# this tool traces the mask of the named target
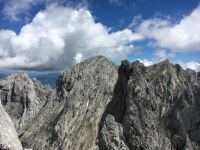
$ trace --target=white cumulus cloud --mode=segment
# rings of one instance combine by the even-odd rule
[[[162,60],[168,59],[176,56],[175,55],[175,54],[165,51],[167,50],[162,49],[158,49],[154,52],[154,56],[156,56],[156,60],[157,59],[160,61],[164,61]]]
[[[158,47],[162,48],[166,48],[170,49],[175,52],[179,52],[200,51],[200,5],[195,9],[194,9],[190,15],[186,16],[181,20],[177,23],[173,23],[168,19],[163,19],[155,18],[146,20],[142,20],[136,30],[141,34],[147,38],[149,39],[153,39]]]
[[[143,39],[141,35],[134,33],[131,30],[127,29],[115,32],[111,32],[107,27],[100,23],[95,22],[95,21],[89,10],[83,8],[77,9],[69,7],[60,6],[53,4],[48,6],[46,10],[41,11],[36,14],[31,23],[27,24],[21,28],[20,34],[16,34],[14,31],[8,30],[0,30],[0,68],[34,69],[62,69],[74,63],[79,62],[84,59],[91,56],[99,55],[103,55],[109,58],[113,59],[124,58],[135,48],[133,44],[134,41]]]
[[[194,61],[190,61],[192,62],[189,62],[182,66],[185,68],[189,68],[196,71],[200,71],[200,63]]]

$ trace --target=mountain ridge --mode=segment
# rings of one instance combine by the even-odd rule
[[[200,103],[198,101],[200,97],[200,86],[199,73],[188,69],[184,70],[179,64],[172,64],[167,60],[151,66],[147,67],[139,61],[131,62],[124,60],[119,67],[103,56],[97,56],[86,60],[65,71],[58,79],[56,89],[45,86],[35,79],[31,79],[27,76],[23,74],[17,74],[0,80],[0,89],[1,101],[5,109],[10,116],[14,124],[23,147],[35,149],[43,149],[100,150],[116,150],[120,149],[127,150],[152,150],[156,149],[165,150],[197,150],[200,146],[198,139],[200,139],[199,132],[198,120]],[[14,107],[19,115],[16,117],[12,112]]]

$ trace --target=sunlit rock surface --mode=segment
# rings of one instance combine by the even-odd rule
[[[6,112],[0,102],[0,149],[3,150],[23,150],[22,146],[18,138],[18,136],[15,129],[11,119],[10,118]]]
[[[25,73],[19,73],[0,80],[0,90],[1,102],[15,125],[18,135],[23,147],[30,148],[34,150],[95,150],[200,150],[200,74],[190,69],[183,70],[179,64],[174,65],[167,60],[151,66],[146,67],[138,61],[133,62],[123,61],[119,67],[101,55],[86,60],[65,71],[58,79],[56,89],[45,86],[35,79],[31,79]]]

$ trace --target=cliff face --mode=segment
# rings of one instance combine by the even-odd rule
[[[178,65],[173,65],[167,60],[149,67],[146,67],[138,61],[134,62],[123,61],[119,67],[114,64],[102,56],[97,56],[76,65],[72,68],[66,71],[58,78],[56,91],[43,85],[35,79],[31,79],[24,74],[19,74],[0,80],[0,92],[2,104],[14,123],[23,147],[35,149],[70,150],[163,150],[196,150],[200,149],[200,122],[200,82],[198,73],[191,70],[184,70]]]
[[[36,120],[29,129],[29,133],[25,132],[21,137],[23,143],[26,147],[30,147],[34,149],[78,149],[84,150],[95,149],[95,142],[98,132],[98,124],[105,109],[107,104],[112,98],[112,93],[115,83],[117,79],[117,67],[112,63],[103,57],[95,57],[97,58],[92,58],[82,63],[78,64],[71,69],[62,74],[57,82],[57,96],[55,100],[50,102],[46,104],[45,108],[41,110]],[[32,141],[28,140],[32,138]]]
[[[66,105],[64,109],[63,113],[58,122],[56,126],[56,131],[58,135],[62,140],[62,149],[70,149],[77,150],[79,149],[84,150],[95,149],[95,141],[98,134],[98,126],[102,115],[105,109],[107,104],[111,101],[113,93],[113,89],[115,85],[117,78],[117,67],[112,63],[103,57],[95,57],[97,58],[92,58],[84,62],[77,65],[70,70],[66,72],[59,78],[58,83],[57,91],[60,101],[66,101]]]
[[[74,149],[83,149],[87,150],[97,148],[95,143],[98,133],[98,125],[106,106],[112,100],[112,94],[117,78],[117,66],[103,57],[99,56],[100,57],[94,57],[74,66],[74,67],[62,74],[57,82],[57,90],[47,89],[43,85],[38,86],[36,85],[41,83],[34,84],[34,81],[26,76],[28,78],[21,77],[21,75],[17,75],[17,78],[10,77],[1,81],[2,89],[2,95],[4,106],[17,126],[21,124],[22,120],[27,120],[27,124],[23,124],[23,128],[19,128],[19,137],[24,147],[36,149]],[[18,111],[12,113],[11,109],[6,109],[14,105],[16,105],[16,110]],[[16,97],[9,96],[5,92],[10,93]],[[15,113],[20,114],[16,120]],[[24,105],[27,100],[30,104],[28,105]],[[16,90],[4,90],[5,89],[14,89]],[[30,113],[33,109],[34,114]],[[26,91],[23,89],[30,89]],[[12,102],[5,102],[6,100]],[[33,94],[30,97],[29,94]],[[32,103],[36,105],[30,105]],[[27,111],[27,113],[23,113]]]
[[[10,119],[8,115],[1,104],[1,101],[0,103],[0,149],[3,150],[22,150],[22,146],[19,140],[13,124],[11,119]]]
[[[199,135],[199,129],[200,108],[199,104],[200,96],[200,87],[199,82],[197,79],[197,73],[190,70],[182,70],[180,66],[171,64],[167,61],[165,61],[150,67],[146,67],[138,61],[131,63],[124,61],[119,68],[119,76],[118,83],[114,92],[114,98],[108,106],[101,123],[98,139],[99,148],[104,150],[109,149],[151,150],[196,150],[200,148]]]
[[[32,120],[39,111],[51,98],[53,91],[50,87],[46,87],[41,84],[40,82],[35,79],[30,79],[25,73],[21,72],[18,73],[1,80],[0,81],[0,92],[1,100],[2,104],[9,115],[13,121],[13,122],[18,133],[24,132],[23,130],[28,123],[32,122]]]

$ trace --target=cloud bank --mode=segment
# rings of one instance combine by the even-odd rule
[[[200,51],[200,4],[197,8],[192,11],[189,15],[184,17],[178,22],[174,23],[169,19],[153,18],[145,20],[143,20],[141,16],[136,16],[133,20],[129,27],[142,36],[146,39],[151,40],[148,44],[152,47],[156,49],[153,54],[154,56],[154,61],[149,60],[145,59],[140,61],[145,64],[144,65],[148,66],[153,64],[159,61],[162,61],[166,59],[174,58],[176,57],[176,53],[187,53]],[[200,71],[200,63],[195,61],[192,61],[184,63],[180,63],[184,69],[190,68],[196,71]]]
[[[68,7],[59,6],[55,4],[51,4],[53,5],[48,6],[46,10],[41,11],[33,18],[32,22],[24,26],[21,30],[19,34],[17,34],[13,31],[9,30],[0,30],[0,68],[11,68],[44,70],[55,69],[62,69],[75,63],[79,62],[84,59],[91,56],[98,55],[103,55],[113,59],[125,58],[134,48],[133,42],[142,39],[142,36],[127,29],[121,30],[123,31],[111,32],[107,27],[100,23],[95,22],[95,21],[89,10],[83,8],[79,9],[76,9]]]
[[[86,8],[80,7],[72,7],[69,5],[62,6],[54,3],[58,0],[20,0],[20,3],[13,0],[9,0],[4,7],[3,12],[14,20],[18,19],[17,17],[19,14],[29,10],[34,6],[41,4],[46,4],[46,9],[37,13],[31,22],[23,26],[19,34],[18,34],[11,30],[0,30],[0,69],[14,69],[47,70],[58,70],[63,69],[86,58],[97,55],[103,55],[113,60],[124,59],[138,48],[134,44],[135,41],[150,40],[149,45],[153,46],[156,49],[152,55],[157,62],[168,58],[175,58],[177,53],[196,51],[200,51],[200,6],[193,10],[192,13],[185,17],[177,23],[174,23],[168,19],[153,18],[146,20],[142,20],[141,16],[136,16],[128,27],[122,30],[113,32],[109,28],[98,22],[96,22],[90,11]],[[199,71],[199,62],[192,61],[181,65],[185,68],[190,68]],[[144,58],[143,62],[146,65],[150,65],[154,63]],[[112,0],[109,2],[122,2],[118,0]]]
[[[200,63],[194,61],[190,61],[192,62],[189,62],[183,65],[183,68],[189,68],[196,71],[200,71]]]
[[[175,52],[183,52],[196,51],[200,51],[200,4],[190,15],[186,16],[179,22],[175,24],[174,24],[168,19],[152,18],[154,19],[142,20],[141,22],[137,27],[136,31],[138,32],[145,37],[149,39],[151,39],[155,41],[155,45],[161,48],[166,48],[170,49]],[[136,24],[134,19],[134,21],[130,24]]]

